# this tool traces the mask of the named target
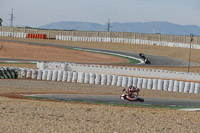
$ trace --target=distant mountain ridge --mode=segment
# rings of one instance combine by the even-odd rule
[[[147,33],[151,33],[153,34],[158,33],[172,35],[190,35],[188,34],[200,35],[200,27],[195,25],[184,25],[184,26],[172,23],[166,22],[153,21],[151,22],[137,22],[123,23],[119,23],[117,22],[111,23],[111,26],[110,31],[119,32],[128,32]],[[49,29],[68,30],[88,31],[106,31],[107,25],[97,24],[99,23],[82,22],[66,21],[62,21],[60,22],[56,22],[41,26],[39,28]]]

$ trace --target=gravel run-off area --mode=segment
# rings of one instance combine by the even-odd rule
[[[0,80],[0,132],[78,132],[100,132],[105,133],[119,132],[117,133],[126,132],[194,132],[198,133],[200,130],[200,112],[191,112],[171,109],[155,108],[134,107],[118,106],[98,104],[92,104],[68,102],[50,101],[34,99],[25,99],[18,96],[22,94],[72,94],[76,93],[81,94],[108,95],[116,95],[118,96],[123,93],[121,92],[122,88],[120,87],[103,86],[97,85],[56,82],[44,81],[22,80]],[[200,95],[189,94],[191,95],[186,94],[167,92],[154,91],[154,93],[150,90],[141,90],[141,97],[149,96],[150,97],[174,97],[181,98],[200,99]]]

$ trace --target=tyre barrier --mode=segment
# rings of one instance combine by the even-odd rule
[[[47,35],[45,34],[38,34],[30,33],[26,33],[26,38],[40,39],[47,39]]]
[[[174,81],[173,93],[174,92],[178,92],[179,90],[179,81]]]
[[[143,81],[141,89],[142,88],[147,89],[148,79],[144,78]]]
[[[57,81],[62,81],[63,75],[63,71],[58,71],[58,74]]]
[[[169,81],[170,80],[164,80],[163,86],[163,90],[166,91],[168,91]]]
[[[87,83],[87,85],[90,81],[90,73],[85,73],[84,82],[85,83]]]
[[[101,82],[101,75],[100,74],[96,74],[95,77],[95,84],[100,84]]]
[[[0,31],[0,36],[11,37],[22,38],[26,38],[26,33],[20,32],[12,32]]]
[[[78,41],[95,42],[100,42],[117,43],[124,43],[135,44],[152,45],[163,46],[172,47],[189,48],[190,48],[190,44],[184,43],[169,42],[161,41],[154,41],[150,40],[136,39],[120,38],[111,38],[95,37],[84,37],[70,36],[66,36],[56,35],[56,40],[73,41]],[[194,49],[200,49],[200,45],[198,44],[193,44],[192,47]],[[143,53],[140,53],[140,57],[144,58]]]
[[[122,87],[127,87],[128,81],[128,77],[123,76],[122,83]]]
[[[165,91],[169,91],[179,93],[184,93],[199,94],[200,92],[200,83],[188,82],[174,80],[153,79],[141,78],[131,77],[114,75],[110,75],[95,73],[74,72],[70,71],[61,71],[53,70],[55,71],[47,70],[40,70],[24,69],[20,69],[20,78],[29,79],[45,80],[50,81],[60,81],[64,82],[83,83],[90,84],[105,85],[123,87],[134,86],[138,88],[145,89],[154,90]],[[15,75],[13,74],[8,74],[10,75],[6,75],[6,77],[12,77]],[[1,69],[1,76],[3,72]]]
[[[107,75],[107,84],[106,85],[110,86],[111,85],[113,76],[111,75]]]
[[[68,72],[67,82],[72,82],[72,80],[73,72],[69,71]]]
[[[118,77],[117,75],[113,75],[112,82],[111,81],[111,86],[116,86],[117,85]]]
[[[37,80],[41,80],[42,78],[42,73],[43,71],[42,70],[38,70],[37,75]]]
[[[158,84],[158,79],[153,79],[153,85],[152,90],[157,90]]]
[[[42,74],[42,80],[47,80],[48,70],[44,70]]]
[[[0,79],[17,79],[18,77],[19,71],[20,73],[19,69],[15,68],[7,67],[0,67]],[[23,78],[26,78],[26,70],[24,70],[23,73]],[[30,72],[29,73],[30,75]],[[21,76],[21,73],[20,74]]]
[[[179,84],[179,92],[183,92],[184,91],[185,83],[186,82],[180,81]]]
[[[99,84],[104,85],[106,85],[107,81],[107,75],[103,74],[101,74],[101,83]]]
[[[32,69],[32,72],[31,79],[37,79],[37,71],[34,69]]]
[[[152,89],[153,83],[153,79],[148,79],[147,88],[148,89]]]
[[[62,82],[67,82],[68,72],[66,71],[64,71],[63,74]]]
[[[198,82],[200,78],[200,74],[198,73],[194,73],[180,72],[164,70],[150,69],[133,68],[125,67],[110,66],[104,65],[97,65],[79,64],[71,63],[53,62],[37,62],[37,68],[41,69],[42,70],[46,69],[51,70],[71,71],[79,71],[87,73],[97,73],[106,74],[107,76],[108,72],[110,75],[123,75],[139,77],[153,78],[160,79],[164,79],[183,80],[189,80],[193,81]],[[133,81],[136,87],[137,84]]]
[[[195,83],[193,82],[191,82],[190,87],[189,93],[193,94],[194,92],[195,87]]]
[[[174,81],[173,80],[169,80],[168,92],[169,91],[173,91],[174,83]]]
[[[128,77],[128,83],[127,87],[134,85],[133,84],[133,77]]]
[[[47,77],[47,81],[51,81],[52,80],[53,72],[52,70],[48,70]]]
[[[163,86],[164,82],[162,79],[158,79],[158,86],[157,90],[161,90],[159,91],[163,90]]]

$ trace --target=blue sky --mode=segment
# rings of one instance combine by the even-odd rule
[[[9,25],[10,23],[8,19],[11,17],[7,14],[10,14],[13,7],[14,11],[14,16],[16,17],[14,20],[14,25],[21,26],[39,26],[50,23],[54,22],[63,21],[76,21],[93,22],[97,23],[104,24],[108,21],[108,18],[110,18],[111,22],[122,22],[120,23],[129,22],[140,22],[161,21],[165,21],[178,24],[185,25],[195,25],[200,26],[200,0],[0,0],[0,18],[3,18],[4,22],[2,23],[5,25]]]

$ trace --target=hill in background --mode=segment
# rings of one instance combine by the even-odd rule
[[[129,32],[146,33],[150,33],[154,34],[157,33],[173,35],[190,35],[188,34],[200,35],[200,27],[193,25],[180,25],[167,22],[162,22],[154,21],[152,22],[139,22],[123,23],[119,23],[117,22],[111,23],[111,27],[110,31],[119,32]],[[41,26],[38,28],[50,29],[69,30],[88,31],[106,31],[107,25],[97,24],[99,23],[81,22],[66,21],[62,21],[60,22],[56,22]]]

